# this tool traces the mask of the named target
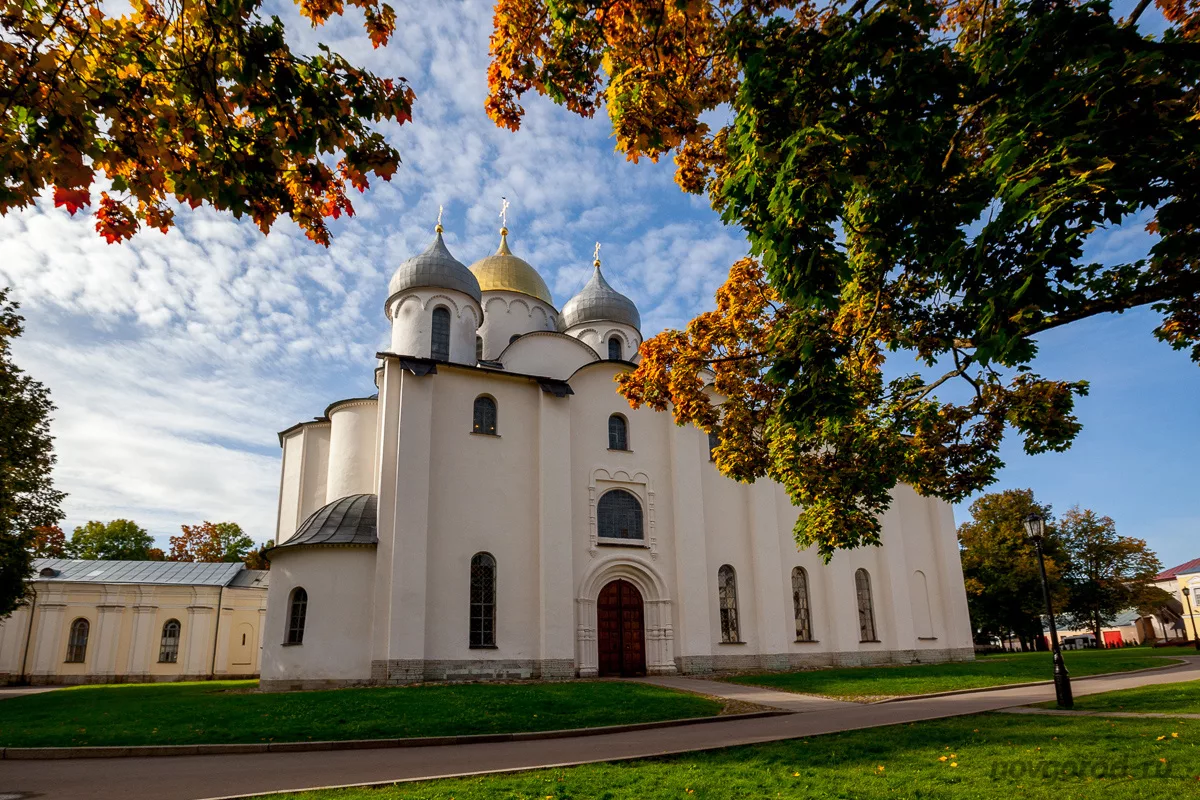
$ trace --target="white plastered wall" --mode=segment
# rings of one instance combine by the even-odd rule
[[[388,309],[391,320],[391,353],[424,358],[431,358],[432,315],[436,308],[445,307],[450,313],[451,324],[450,337],[450,362],[468,364],[476,364],[475,349],[476,331],[482,322],[482,309],[474,299],[458,291],[439,288],[421,288],[406,291],[391,299]]]
[[[376,399],[363,399],[343,402],[330,409],[330,437],[328,463],[328,475],[325,500],[326,504],[350,495],[376,493],[375,474],[375,459],[378,416],[378,403]]]
[[[514,337],[537,331],[555,331],[557,322],[557,311],[550,305],[536,298],[517,292],[496,290],[483,292],[484,321],[477,334],[483,338],[483,358],[487,360],[499,359]]]
[[[615,336],[621,341],[622,353],[622,360],[635,362],[642,339],[640,332],[631,326],[611,321],[594,321],[569,327],[564,333],[580,340],[593,349],[601,359],[608,359],[608,340]]]

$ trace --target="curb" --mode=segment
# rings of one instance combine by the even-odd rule
[[[169,757],[180,756],[330,751],[444,746],[541,740],[593,736],[701,724],[789,715],[794,713],[777,709],[748,713],[587,728],[544,731],[451,736],[266,743],[73,747],[14,747],[0,748],[0,760],[47,760],[93,758]]]
[[[897,696],[871,702],[865,705],[874,705],[951,696],[997,691],[1016,688],[1025,688],[1038,686],[1053,685],[1053,680],[1039,681],[999,685],[916,695],[907,695]],[[1094,679],[1128,675],[1172,669],[1190,663],[1186,660],[1180,660],[1175,663],[1126,671],[1096,674],[1071,678],[1072,683]]]

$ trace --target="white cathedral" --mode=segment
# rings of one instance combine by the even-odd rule
[[[974,655],[951,507],[899,486],[883,522],[882,546],[839,552],[827,566],[813,550],[797,551],[791,532],[798,512],[780,485],[764,479],[747,486],[721,475],[711,461],[709,437],[695,426],[677,427],[669,414],[631,408],[615,391],[614,377],[636,365],[642,337],[637,307],[605,281],[598,261],[588,283],[558,311],[539,272],[510,251],[503,227],[498,251],[467,268],[450,254],[439,227],[428,249],[401,264],[391,278],[384,311],[391,325],[390,348],[377,356],[376,395],[336,401],[320,416],[279,433],[283,454],[277,530],[264,628],[261,677],[266,690],[429,680],[667,674],[965,660]]]

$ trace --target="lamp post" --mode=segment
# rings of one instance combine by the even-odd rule
[[[1189,618],[1192,624],[1192,630],[1195,648],[1200,651],[1200,632],[1197,631],[1197,624],[1195,615],[1192,608],[1192,604],[1190,598],[1191,593],[1189,588],[1185,586],[1182,590],[1183,595],[1187,603]],[[1186,624],[1185,626],[1185,634],[1186,632]]]
[[[1037,554],[1046,611],[1049,621],[1056,699],[1059,707],[1068,709],[1073,707],[1073,698],[1069,675],[1061,653],[1053,609],[1051,602],[1047,575],[1044,562],[1044,519],[1036,513],[1032,513],[1023,520],[1029,538],[1033,541]]]

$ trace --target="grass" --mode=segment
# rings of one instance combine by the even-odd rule
[[[0,700],[0,746],[109,746],[363,739],[540,731],[711,716],[720,712],[722,704],[711,699],[642,684],[602,681],[507,684],[459,684],[262,694],[250,691],[256,684],[252,681],[78,687]]]
[[[1200,775],[1200,721],[1043,717],[990,714],[822,736],[657,759],[395,785],[376,789],[325,790],[283,796],[291,800],[475,800],[502,798],[538,800],[643,800],[650,797],[689,800],[778,797],[868,800],[992,800],[997,797],[1018,797],[1022,800],[1135,800],[1193,797]]]
[[[834,697],[849,700],[920,694],[979,688],[1051,679],[1053,674],[1050,653],[1014,653],[982,657],[971,662],[902,666],[842,668],[780,673],[761,673],[733,676],[727,679],[736,683],[762,686],[785,691]],[[1122,649],[1069,651],[1063,655],[1072,677],[1127,671],[1170,664],[1162,655],[1152,655],[1149,648],[1120,648]]]
[[[1074,706],[1075,710],[1200,714],[1200,679],[1186,682],[1154,685],[1075,698]],[[1044,707],[1057,707],[1053,702]]]

